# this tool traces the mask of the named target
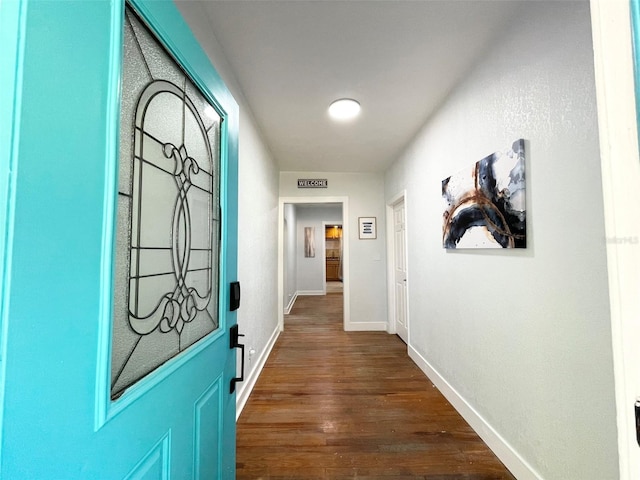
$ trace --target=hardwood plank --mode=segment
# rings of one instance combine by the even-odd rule
[[[429,380],[407,356],[406,346],[398,337],[382,332],[343,332],[342,327],[342,293],[332,293],[325,296],[299,297],[285,323],[285,329],[278,340],[237,423],[237,479],[289,480],[334,479],[435,480],[514,480],[514,478]]]

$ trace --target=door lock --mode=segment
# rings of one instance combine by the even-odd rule
[[[245,365],[244,354],[244,350],[245,346],[239,343],[239,337],[244,337],[244,335],[239,333],[238,324],[234,324],[230,329],[230,349],[240,348],[241,352],[241,373],[240,377],[235,377],[231,379],[230,386],[230,393],[233,393],[235,391],[236,383],[244,381],[244,369]]]
[[[640,447],[640,398],[638,398],[635,403],[634,407],[635,411],[635,418],[636,434],[636,438],[639,445]]]

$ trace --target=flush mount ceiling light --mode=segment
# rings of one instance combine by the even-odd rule
[[[359,113],[361,108],[359,103],[355,100],[347,98],[335,100],[329,107],[329,114],[333,119],[343,121],[352,119],[356,117]]]

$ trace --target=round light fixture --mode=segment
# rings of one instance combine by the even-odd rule
[[[340,121],[349,120],[355,118],[359,113],[361,108],[359,103],[355,100],[347,98],[335,100],[329,107],[329,113],[332,118],[336,120],[342,120]]]

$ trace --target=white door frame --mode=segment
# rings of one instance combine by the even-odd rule
[[[326,266],[327,262],[326,257],[326,227],[329,222],[323,221],[322,224],[322,240],[321,245],[322,253],[323,275],[323,279],[322,286],[323,295],[326,295],[326,281],[327,283],[326,274]]]
[[[617,417],[620,479],[640,479],[640,448],[636,441],[635,422],[633,404],[640,392],[640,268],[640,224],[636,210],[640,204],[640,163],[638,151],[638,130],[635,105],[630,6],[629,1],[591,0],[591,13],[595,68],[605,221],[612,339]]]
[[[284,240],[283,236],[284,220],[284,204],[341,204],[342,208],[343,256],[343,326],[344,330],[350,330],[350,293],[349,258],[349,224],[348,197],[344,196],[328,196],[326,197],[280,197],[279,201],[278,216],[278,325],[279,331],[283,331],[284,327],[284,307],[283,303],[284,287]]]
[[[401,201],[404,201],[405,211],[405,256],[408,257],[408,252],[407,245],[408,241],[407,230],[407,205],[406,190],[402,190],[387,201],[386,208],[387,254],[387,298],[388,296],[387,332],[391,334],[396,334],[395,301],[395,287],[394,283],[395,273],[395,241],[394,218],[394,206]],[[407,334],[407,348],[410,344],[410,317],[408,305],[409,278],[408,265],[407,261],[407,305],[406,312]]]

